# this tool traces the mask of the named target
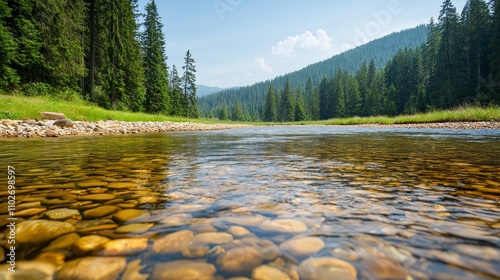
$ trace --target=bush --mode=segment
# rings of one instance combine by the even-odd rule
[[[31,83],[23,86],[22,91],[23,95],[28,96],[48,96],[52,94],[53,92],[53,88],[48,84],[36,82],[37,83]]]

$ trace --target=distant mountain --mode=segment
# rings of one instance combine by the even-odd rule
[[[221,92],[219,91],[225,90],[223,88],[206,86],[197,84],[196,86],[197,88],[197,96],[200,97],[206,96],[216,92]]]
[[[353,73],[358,70],[362,63],[374,59],[377,67],[382,68],[391,60],[398,51],[405,48],[414,48],[423,44],[427,38],[427,29],[426,25],[421,25],[414,28],[394,33],[334,56],[328,59],[308,66],[298,71],[287,74],[264,82],[260,82],[250,86],[228,89],[209,95],[198,100],[198,106],[203,115],[209,112],[218,113],[224,104],[231,108],[238,103],[251,114],[255,114],[262,108],[267,90],[271,84],[280,91],[283,87],[286,79],[288,78],[292,87],[295,88],[299,85],[304,86],[310,77],[316,87],[324,76],[332,77],[339,68],[347,71]]]

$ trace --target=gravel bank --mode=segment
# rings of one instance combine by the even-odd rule
[[[389,128],[398,128],[421,129],[500,129],[500,122],[492,121],[483,121],[481,122],[454,122],[432,123],[426,123],[404,124],[372,124],[360,125],[364,127]]]
[[[219,130],[246,127],[244,125],[212,124],[185,123],[169,122],[136,122],[104,121],[91,122],[81,121],[73,121],[66,119],[60,120],[0,120],[0,138],[23,138],[46,137],[77,136],[108,135],[118,135],[144,133],[156,133],[176,131],[190,131]]]

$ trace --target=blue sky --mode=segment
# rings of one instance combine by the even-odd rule
[[[163,23],[169,67],[175,64],[180,73],[186,50],[190,50],[196,62],[198,84],[223,87],[244,86],[298,70],[312,63],[320,61],[363,43],[403,29],[414,27],[419,24],[428,23],[431,16],[437,19],[442,1],[434,0],[314,0],[310,1],[298,0],[155,0]],[[453,0],[460,13],[467,0]],[[149,0],[139,0],[141,9]]]

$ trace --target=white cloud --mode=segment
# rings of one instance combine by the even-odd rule
[[[293,36],[289,36],[287,39],[280,41],[274,46],[272,48],[273,53],[280,56],[286,57],[290,57],[296,55],[296,48],[307,49],[311,49],[327,51],[333,48],[332,40],[325,30],[321,29],[316,30],[316,34],[311,33],[310,31],[306,31],[299,35]]]
[[[274,72],[272,68],[268,65],[266,63],[264,58],[258,58],[254,60],[254,63],[256,63],[259,69],[266,73],[270,73]]]

